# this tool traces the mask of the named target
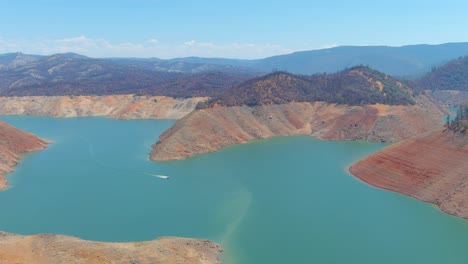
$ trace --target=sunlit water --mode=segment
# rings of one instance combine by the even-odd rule
[[[159,135],[175,122],[155,120],[124,121],[96,118],[55,119],[39,117],[0,117],[11,124],[53,141],[48,149],[28,155],[9,177],[11,189],[0,193],[0,230],[21,234],[56,233],[76,236],[84,239],[106,241],[129,241],[150,240],[160,236],[177,236],[207,238],[218,242],[225,248],[224,263],[459,263],[468,261],[468,222],[442,213],[430,205],[390,192],[377,189],[362,183],[347,172],[348,165],[382,148],[384,144],[348,142],[325,142],[306,137],[277,138],[227,148],[218,152],[181,161],[160,163],[148,161],[148,153]],[[148,174],[168,175],[171,179],[162,179]]]

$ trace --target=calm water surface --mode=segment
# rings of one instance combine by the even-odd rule
[[[468,222],[442,213],[430,205],[393,193],[373,188],[357,180],[347,173],[347,166],[367,155],[386,146],[381,144],[346,142],[321,142],[308,137],[279,138],[231,147],[213,154],[205,155],[182,161],[158,163],[148,161],[150,148],[160,134],[172,125],[174,121],[147,120],[125,121],[95,118],[55,119],[39,117],[0,117],[5,121],[55,142],[48,149],[28,155],[8,178],[12,186],[9,190],[0,193],[0,230],[22,234],[59,233],[92,240],[109,241],[150,240],[160,236],[177,236],[208,238],[224,245],[224,263],[465,263],[468,259]],[[147,174],[170,175],[168,181]]]

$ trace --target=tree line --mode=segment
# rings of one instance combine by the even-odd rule
[[[466,133],[468,129],[468,105],[461,105],[457,107],[456,108],[456,114],[455,118],[452,119],[449,114],[446,118],[446,125],[448,129],[455,131],[459,131],[463,133]]]

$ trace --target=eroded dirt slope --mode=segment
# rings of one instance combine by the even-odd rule
[[[441,129],[416,136],[386,148],[362,160],[350,167],[350,172],[357,177],[366,182],[377,187],[401,193],[436,205],[445,212],[468,219],[468,136],[448,130]]]
[[[104,116],[112,118],[125,119],[179,119],[193,111],[198,103],[207,99],[203,97],[198,97],[183,99],[176,99],[171,97],[159,96],[112,95],[108,96],[36,96],[14,97],[0,97],[0,115],[30,115],[39,116],[62,117]]]
[[[25,153],[39,150],[43,149],[47,147],[47,142],[31,134],[11,126],[0,120],[0,190],[4,190],[7,186],[7,182],[4,176],[7,173],[12,171],[14,166],[19,162],[21,158],[21,154]]]
[[[443,122],[441,118],[445,112],[426,97],[419,97],[416,105],[399,106],[379,105],[355,106],[331,104],[322,102],[308,103],[293,103],[274,105],[265,105],[253,107],[242,106],[224,107],[217,106],[196,111],[180,120],[171,128],[160,136],[159,141],[154,145],[151,155],[151,160],[174,160],[186,158],[198,154],[213,152],[229,145],[245,143],[252,140],[278,136],[299,135],[308,135],[327,140],[351,140],[390,141],[394,142],[443,126]]]

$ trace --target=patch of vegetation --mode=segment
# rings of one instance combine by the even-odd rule
[[[420,89],[435,90],[453,90],[468,91],[468,55],[449,62],[441,67],[434,67],[431,72],[418,81],[418,85]]]
[[[457,113],[456,117],[452,120],[451,121],[448,115],[446,121],[446,125],[450,130],[457,131],[458,131],[464,134],[468,131],[468,105],[462,105],[458,107],[457,108]]]

